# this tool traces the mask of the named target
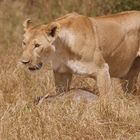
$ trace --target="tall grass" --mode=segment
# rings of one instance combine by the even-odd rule
[[[104,0],[67,0],[69,1],[61,0],[24,0],[20,1],[16,0],[1,0],[0,3],[0,140],[74,140],[140,140],[140,104],[139,95],[136,96],[129,94],[123,92],[120,85],[113,79],[114,91],[114,97],[109,105],[107,102],[107,97],[104,98],[104,102],[99,99],[93,102],[89,102],[85,99],[75,100],[72,93],[68,93],[62,98],[57,98],[49,101],[45,101],[39,106],[35,105],[34,101],[38,96],[42,96],[48,93],[48,94],[52,95],[55,89],[52,70],[51,72],[46,65],[42,70],[32,74],[20,66],[17,65],[22,51],[21,44],[23,31],[22,24],[26,18],[31,18],[34,22],[36,24],[44,22],[48,23],[50,21],[60,16],[73,11],[86,15],[91,16],[107,14],[112,12],[121,11],[120,9],[114,9],[119,3],[107,0],[103,1]],[[88,88],[95,91],[96,90],[95,81],[87,78],[84,80],[80,77],[74,76],[72,83],[72,87],[80,87]],[[131,9],[135,9],[130,5],[129,5]],[[138,87],[140,85],[138,79]]]

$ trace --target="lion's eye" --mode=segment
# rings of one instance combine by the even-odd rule
[[[39,47],[41,45],[39,44],[35,44],[35,48]]]
[[[23,44],[25,47],[26,44],[23,40]]]

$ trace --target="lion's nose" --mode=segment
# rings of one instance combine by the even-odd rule
[[[27,64],[31,61],[27,60],[22,60],[21,62],[26,65]]]

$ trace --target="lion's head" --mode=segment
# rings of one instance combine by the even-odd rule
[[[55,48],[53,45],[53,43],[55,39],[57,36],[60,26],[58,23],[54,22],[47,25],[41,25],[33,26],[31,20],[26,20],[23,25],[25,30],[24,37],[22,45],[23,49],[23,53],[21,58],[21,62],[28,67],[29,70],[37,70],[41,68],[43,63],[46,62],[48,62],[50,60],[51,54],[55,52]]]

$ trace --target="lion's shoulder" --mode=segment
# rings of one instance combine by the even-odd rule
[[[60,24],[60,28],[59,36],[64,43],[71,52],[78,55],[82,57],[83,56],[91,57],[93,54],[94,49],[93,49],[95,42],[94,40],[95,34],[93,27],[93,23],[91,21],[89,17],[75,13],[72,13],[67,16],[63,17],[58,20],[55,21]]]

